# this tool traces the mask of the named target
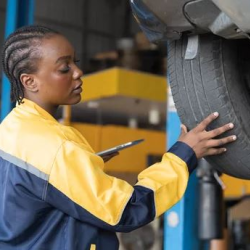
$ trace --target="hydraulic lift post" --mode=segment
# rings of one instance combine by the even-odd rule
[[[26,25],[32,24],[34,20],[34,8],[35,0],[7,0],[6,15],[5,34],[5,38],[6,38],[13,32],[18,28],[23,26]],[[7,77],[3,74],[2,88],[1,101],[1,111],[0,122],[4,119],[11,110],[15,104],[10,101],[10,95],[11,89],[10,84]]]
[[[171,249],[180,250],[207,249],[205,245],[202,241],[198,239],[198,179],[195,171],[190,177],[187,189],[183,198],[173,207],[164,215],[164,250],[173,250]],[[167,148],[169,149],[177,140],[179,136],[180,132],[180,126],[181,124],[174,105],[173,99],[170,88],[168,88],[168,101],[167,122],[167,126],[166,130],[167,134]]]

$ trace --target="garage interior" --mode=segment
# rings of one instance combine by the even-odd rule
[[[80,103],[71,108],[66,106],[60,108],[56,118],[67,126],[72,126],[81,132],[96,152],[104,150],[126,142],[144,138],[145,142],[139,145],[120,152],[120,155],[105,165],[105,172],[116,177],[126,180],[133,186],[136,182],[138,174],[149,166],[161,160],[161,156],[171,147],[178,138],[180,131],[180,123],[168,82],[167,61],[168,42],[163,42],[155,44],[150,42],[140,28],[134,17],[128,0],[75,0],[71,1],[61,0],[48,1],[20,0],[0,0],[0,47],[2,47],[5,37],[20,26],[31,24],[37,24],[44,25],[59,31],[67,37],[76,49],[79,66],[84,71],[82,99]],[[192,173],[186,193],[182,200],[163,215],[148,225],[131,233],[125,234],[118,233],[121,250],[250,250],[250,181],[226,175],[215,170],[206,160],[202,160],[196,172]],[[3,76],[0,65],[1,105],[1,122],[14,106],[9,100],[10,91],[7,78]]]

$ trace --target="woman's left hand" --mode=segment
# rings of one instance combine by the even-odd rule
[[[110,160],[114,157],[120,154],[118,153],[120,152],[116,152],[108,155],[102,156],[101,156],[104,162],[108,162]]]

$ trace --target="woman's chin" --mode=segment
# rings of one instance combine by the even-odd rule
[[[73,105],[78,104],[81,100],[81,95],[80,94],[71,99],[69,103],[66,105]]]

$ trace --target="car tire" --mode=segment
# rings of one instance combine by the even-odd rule
[[[237,134],[237,141],[227,145],[227,152],[218,156],[210,156],[205,158],[211,165],[220,172],[236,177],[244,179],[250,179],[250,42],[248,39],[236,40],[227,40],[211,34],[199,35],[199,45],[198,54],[193,60],[185,60],[185,53],[188,40],[186,36],[177,41],[168,42],[168,77],[176,108],[182,123],[186,125],[189,130],[193,128],[206,117],[213,112],[218,111],[220,115],[209,127],[208,130],[218,127],[230,122],[234,123],[235,126],[233,130],[222,135],[225,136]]]

